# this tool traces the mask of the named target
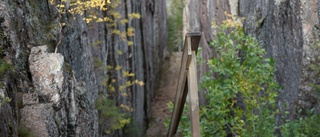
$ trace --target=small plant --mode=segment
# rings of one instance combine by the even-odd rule
[[[320,127],[319,123],[320,119],[320,114],[315,114],[311,113],[307,115],[296,120],[290,121],[289,120],[281,126],[281,132],[283,137],[316,137],[320,136],[320,130],[319,132]]]
[[[34,133],[29,129],[23,127],[19,127],[18,130],[18,136],[21,137],[35,137]]]
[[[95,104],[98,111],[99,117],[99,122],[102,129],[106,134],[110,134],[112,131],[120,129],[124,127],[125,125],[130,123],[130,118],[118,107],[117,107],[113,101],[104,96],[101,96],[97,99]]]
[[[0,108],[3,104],[4,105],[11,102],[11,98],[7,97],[3,97],[0,93]]]
[[[185,104],[182,115],[180,121],[178,129],[178,132],[182,133],[184,137],[191,137],[190,120],[189,109],[189,105],[187,104]],[[173,112],[174,104],[171,102],[170,101],[167,105],[171,112]],[[170,118],[167,118],[165,122],[164,123],[165,127],[168,128],[169,128],[170,122]]]
[[[2,80],[4,75],[11,71],[12,71],[13,67],[12,69],[12,65],[8,64],[5,60],[1,59],[0,60],[0,90],[3,86],[1,80]],[[10,98],[6,96],[5,95],[3,92],[0,92],[0,108],[3,104],[4,105],[10,102],[11,102],[11,98]]]
[[[8,64],[5,60],[1,59],[0,60],[0,79],[1,77],[2,76],[8,72],[12,70],[12,65]]]

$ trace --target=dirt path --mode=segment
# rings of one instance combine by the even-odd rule
[[[147,131],[147,136],[150,137],[165,137],[167,133],[167,130],[163,124],[167,118],[171,117],[171,113],[167,105],[168,102],[173,102],[175,97],[176,88],[177,88],[178,79],[182,52],[177,52],[179,53],[173,53],[173,54],[170,60],[170,68],[165,72],[164,76],[161,80],[160,84],[160,88],[156,91],[156,95],[154,100],[152,104],[152,121],[151,121],[149,129]]]

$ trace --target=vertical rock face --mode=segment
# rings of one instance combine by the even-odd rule
[[[267,54],[272,57],[276,60],[276,78],[282,88],[279,94],[279,99],[278,103],[280,110],[289,110],[292,119],[295,113],[295,106],[294,104],[298,96],[300,80],[302,72],[302,52],[303,45],[302,24],[300,14],[300,8],[301,4],[300,1],[276,1],[272,2],[258,1],[251,1],[251,3],[240,2],[240,16],[247,17],[245,24],[248,33],[252,33],[258,38],[261,45],[267,50]],[[288,108],[284,108],[285,105]],[[264,5],[263,7],[259,5]]]
[[[108,75],[116,80],[115,85],[116,90],[120,95],[120,87],[129,80],[142,80],[144,84],[131,86],[124,89],[128,96],[117,96],[118,105],[123,104],[131,107],[135,110],[131,113],[132,124],[136,133],[126,133],[135,136],[143,136],[146,128],[150,114],[151,101],[153,97],[162,63],[163,51],[166,45],[166,1],[142,0],[120,0],[121,4],[115,9],[124,17],[131,13],[139,13],[143,18],[131,20],[126,24],[118,23],[116,27],[112,28],[103,23],[94,23],[87,24],[82,18],[89,15],[64,15],[60,20],[66,24],[62,29],[62,38],[56,54],[52,53],[58,40],[59,31],[57,31],[59,16],[55,8],[46,1],[38,0],[2,0],[0,4],[0,58],[13,66],[13,72],[7,72],[4,77],[0,76],[3,87],[0,87],[1,93],[11,98],[11,102],[0,107],[0,122],[5,124],[0,125],[0,136],[17,136],[18,128],[31,130],[33,135],[40,136],[102,136],[99,132],[98,113],[95,108],[95,103],[98,93],[108,94],[108,89],[100,84]],[[129,46],[119,36],[111,34],[112,29],[117,29],[126,33],[129,27],[135,28],[134,37],[127,38],[135,44]],[[134,78],[122,79],[123,70],[135,73]],[[122,70],[110,71],[105,69],[108,65],[115,66],[121,66]],[[103,63],[98,67],[94,65],[97,60]],[[98,12],[100,17],[106,13]],[[119,136],[125,135],[118,131]],[[119,50],[123,54],[117,54]],[[44,47],[38,45],[49,45]]]
[[[279,94],[278,107],[282,110],[290,111],[288,118],[294,118],[297,114],[297,109],[304,110],[314,108],[319,111],[319,103],[316,98],[315,89],[309,84],[319,84],[318,78],[319,74],[311,66],[319,66],[319,43],[319,4],[317,0],[261,0],[231,1],[219,0],[215,1],[201,0],[201,17],[202,43],[201,42],[202,51],[200,56],[205,60],[215,55],[214,49],[212,49],[207,45],[214,37],[215,32],[211,28],[211,21],[221,22],[225,17],[223,12],[225,11],[235,16],[245,17],[244,25],[246,33],[257,37],[260,43],[266,50],[269,57],[273,57],[276,61],[276,79],[282,88]],[[200,76],[208,69],[205,64],[200,64]],[[187,19],[193,15],[186,13],[187,22],[198,18]],[[197,24],[185,25],[186,27],[197,26]],[[193,1],[188,0],[187,4]]]
[[[314,1],[301,0],[301,5],[302,9],[301,13],[303,37],[304,45],[303,43],[302,72],[302,76],[300,80],[299,90],[299,95],[297,99],[297,103],[301,109],[311,109],[315,108],[316,112],[320,112],[320,107],[317,95],[314,88],[312,88],[311,84],[319,85],[319,73],[317,72],[317,68],[319,65],[319,44],[320,30],[319,26],[320,16],[319,18],[320,12],[320,1]],[[313,66],[314,65],[317,67],[313,68]]]
[[[283,1],[265,1],[252,1],[240,2],[240,16],[246,17],[245,24],[248,33],[255,35],[259,40],[261,45],[266,49],[269,56],[273,57],[276,61],[276,78],[282,88],[279,94],[279,99],[278,103],[280,110],[286,110],[290,112],[288,118],[294,118],[297,114],[298,109],[305,110],[319,107],[314,90],[310,85],[319,83],[314,76],[318,75],[314,70],[310,68],[310,64],[318,65],[318,61],[317,61],[319,49],[318,45],[319,37],[319,32],[317,28],[318,25],[317,0],[305,1],[306,0],[296,1],[289,0]]]

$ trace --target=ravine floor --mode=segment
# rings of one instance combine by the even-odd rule
[[[164,123],[166,119],[171,117],[171,113],[167,105],[170,102],[174,102],[175,94],[177,86],[179,73],[180,66],[182,53],[180,52],[176,52],[178,53],[173,53],[173,54],[170,58],[169,69],[165,72],[163,77],[162,78],[160,83],[160,87],[156,92],[155,97],[152,104],[152,117],[151,122],[147,131],[147,137],[165,137],[167,133],[167,129],[164,125]]]

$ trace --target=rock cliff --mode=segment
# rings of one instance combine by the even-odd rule
[[[120,79],[124,72],[120,70],[112,71],[105,69],[109,66],[121,66],[123,70],[134,73],[133,80],[137,79],[143,81],[144,85],[134,85],[123,89],[129,95],[113,97],[118,105],[124,104],[135,109],[130,114],[132,126],[134,129],[134,133],[129,130],[119,130],[112,135],[122,136],[128,134],[135,136],[143,136],[147,127],[150,114],[150,106],[159,77],[166,44],[166,1],[142,0],[120,0],[119,6],[113,9],[125,17],[132,12],[141,14],[141,19],[133,20],[125,24],[118,23],[116,27],[111,27],[103,23],[92,22],[88,24],[82,19],[90,13],[82,15],[65,14],[60,18],[57,9],[47,1],[41,0],[1,0],[0,5],[0,61],[12,67],[9,71],[1,72],[1,96],[11,97],[10,103],[5,104],[0,107],[0,131],[0,136],[17,136],[27,130],[36,136],[102,136],[103,129],[99,129],[98,112],[95,107],[95,101],[98,95],[110,93],[109,89],[101,84],[108,76],[116,80],[114,86],[118,94],[121,85],[126,84],[127,80]],[[120,37],[112,34],[112,29],[117,29],[126,32],[130,26],[134,28],[134,37],[128,39],[134,42],[132,46],[128,46]],[[57,49],[57,53],[53,53],[56,45],[59,41],[59,20],[65,23],[61,31],[61,43]],[[99,11],[98,15],[104,17],[106,13]],[[117,54],[120,50],[122,54]]]

